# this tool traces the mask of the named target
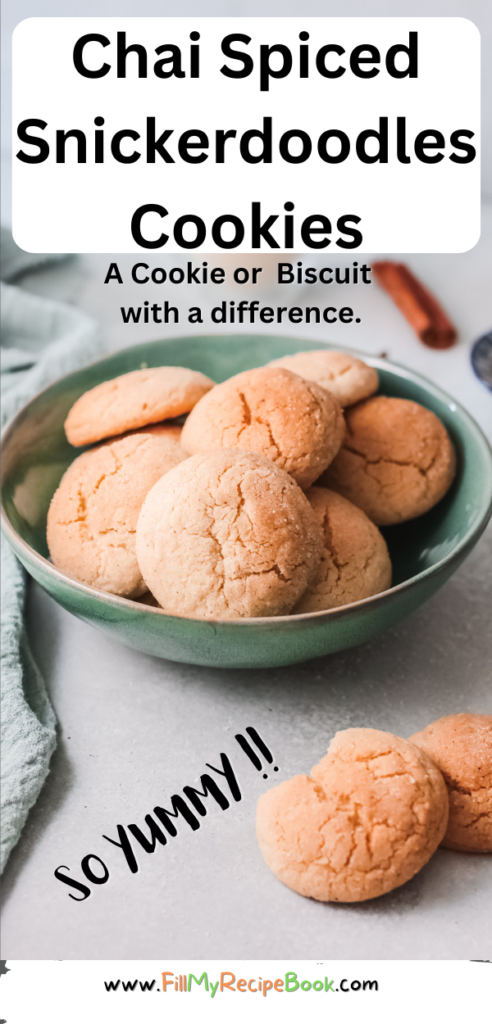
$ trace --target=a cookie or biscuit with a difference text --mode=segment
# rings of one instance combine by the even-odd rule
[[[47,542],[54,565],[69,575],[93,587],[122,596],[135,597],[145,592],[147,588],[138,565],[135,550],[136,525],[142,504],[150,488],[172,468],[188,458],[178,444],[167,438],[141,432],[88,451],[76,458],[64,475],[50,505],[47,523]]]
[[[294,609],[294,613],[314,612],[342,606],[377,594],[391,587],[391,564],[386,542],[378,529],[360,509],[335,492],[317,486],[307,489],[306,494],[323,533],[324,545],[318,571],[314,579]]]
[[[218,385],[195,406],[184,425],[181,440],[182,447],[192,454],[222,447],[244,449],[262,454],[291,475],[302,488],[310,486],[330,463],[338,451],[344,434],[344,418],[339,403],[321,387],[280,367],[266,367],[246,371]]]
[[[263,794],[258,801],[256,825],[260,848],[267,864],[280,881],[302,895],[325,901],[357,902],[377,897],[405,883],[428,861],[445,834],[448,817],[448,795],[441,772],[427,755],[411,743],[386,732],[372,729],[353,728],[336,734],[325,757],[311,770],[311,775],[298,775]]]
[[[444,496],[451,484],[455,473],[455,451],[445,427],[431,411],[410,400],[377,395],[345,410],[346,432],[340,451],[320,481],[322,485],[337,491],[364,511],[376,525],[388,525],[411,519],[428,511]]]
[[[377,391],[379,382],[377,371],[361,360],[349,354],[326,349],[305,352],[301,351],[293,355],[287,355],[270,363],[269,366],[282,366],[308,380],[313,381],[331,393],[344,408],[368,397]]]
[[[199,372],[180,367],[171,366],[136,370],[100,384],[82,395],[71,408],[65,423],[65,432],[70,443],[78,447],[121,434],[134,429],[188,413],[203,395],[213,387],[215,383]]]
[[[220,449],[189,458],[154,486],[144,502],[137,525],[137,557],[145,581],[161,606],[170,613],[208,618],[224,619],[287,614],[312,580],[321,555],[322,535],[309,502],[293,479],[269,460],[257,454],[236,449]]]
[[[483,853],[492,852],[492,715],[461,713],[440,718],[412,736],[410,741],[426,752],[435,762],[441,771],[448,789],[450,808],[448,827],[441,845],[460,851]]]

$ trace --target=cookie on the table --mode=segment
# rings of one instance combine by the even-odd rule
[[[442,773],[448,789],[450,808],[448,827],[441,845],[456,850],[481,853],[492,852],[492,715],[463,713],[443,717],[427,726],[424,730],[410,737],[410,741],[422,749],[434,760]]]
[[[77,447],[91,443],[189,412],[202,396],[214,386],[214,382],[199,372],[176,366],[164,366],[133,371],[102,383],[83,394],[72,407],[65,422],[65,432],[70,443]]]
[[[367,598],[386,590],[391,586],[392,569],[386,542],[375,524],[357,507],[335,492],[315,485],[305,492],[323,533],[324,545],[318,573],[294,609],[295,614],[319,611],[338,607]]]
[[[338,492],[363,510],[373,522],[379,525],[388,525],[411,519],[428,511],[443,497],[452,483],[455,472],[455,452],[447,431],[441,421],[429,410],[414,401],[380,395],[366,400],[345,410],[346,432],[340,451],[318,483]]]
[[[282,366],[304,378],[315,382],[333,395],[343,407],[349,406],[368,397],[377,391],[379,382],[377,371],[358,358],[345,353],[326,349],[303,352],[299,352],[293,355],[287,355],[268,364],[272,366]]]
[[[143,502],[149,490],[164,474],[187,458],[186,453],[171,439],[142,432],[101,446],[86,452],[76,458],[64,475],[50,505],[47,523],[47,542],[54,565],[67,574],[89,585],[110,593],[136,598],[147,590],[135,555],[135,541],[137,521]]]
[[[153,487],[144,502],[137,526],[137,558],[146,584],[166,612],[212,619],[224,619],[287,614],[312,580],[321,555],[322,535],[309,502],[293,479],[269,460],[255,453],[224,448],[192,457],[175,468]]]
[[[283,368],[265,367],[244,372],[218,385],[198,402],[186,420],[181,438],[181,445],[191,454],[223,447],[243,449],[260,453],[290,474],[302,488],[310,486],[329,464],[339,450],[344,432],[344,419],[339,403],[321,387]]]
[[[405,883],[425,865],[443,838],[448,820],[448,795],[442,775],[432,760],[414,745],[389,733],[373,729],[353,728],[336,734],[325,757],[312,769],[311,776],[298,775],[263,794],[258,801],[256,824],[259,846],[267,864],[280,881],[302,895],[324,901],[357,902],[377,897]]]

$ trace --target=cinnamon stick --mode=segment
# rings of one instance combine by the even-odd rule
[[[434,349],[445,349],[451,347],[457,339],[457,332],[447,315],[434,297],[411,272],[405,264],[388,261],[379,261],[371,265],[378,282],[388,293],[424,344]]]

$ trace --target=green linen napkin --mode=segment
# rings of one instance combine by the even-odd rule
[[[56,722],[42,676],[32,656],[24,622],[26,574],[2,535],[1,557],[2,579],[1,586],[2,686],[1,709],[1,804],[2,826],[0,848],[0,872],[4,868],[11,850],[18,840],[30,809],[36,800],[48,773],[50,759],[56,744]],[[1,354],[2,427],[29,399],[55,379],[96,358],[98,347],[95,323],[75,308],[39,297],[11,284],[1,284]],[[17,281],[27,272],[67,258],[59,255],[25,253],[15,245],[9,232],[2,229],[2,249],[1,272],[2,281]]]

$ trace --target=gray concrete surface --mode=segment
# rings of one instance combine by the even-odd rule
[[[62,610],[36,586],[31,587],[28,618],[35,653],[47,679],[60,722],[60,740],[47,783],[8,866],[4,884],[3,956],[15,959],[145,959],[160,956],[178,958],[491,959],[492,859],[440,850],[413,880],[388,895],[361,905],[324,905],[298,896],[280,884],[265,865],[255,841],[254,822],[256,799],[275,780],[270,768],[268,780],[249,763],[233,736],[254,725],[273,752],[279,780],[309,769],[324,753],[334,731],[351,726],[376,726],[406,737],[441,715],[461,711],[492,712],[490,615],[492,535],[490,529],[465,564],[435,598],[399,626],[365,647],[297,666],[260,672],[212,670],[160,661],[124,648]],[[219,768],[219,752],[228,753],[240,783],[243,799],[226,810],[212,809],[195,833],[184,824],[177,837],[151,855],[141,852],[139,873],[131,875],[119,850],[101,838],[103,834],[116,838],[116,823],[143,823],[144,815],[199,778],[207,761]],[[101,856],[112,872],[108,883],[94,888],[91,897],[79,904],[67,897],[70,889],[52,877],[55,867],[64,864],[81,880],[80,859],[90,852]]]

